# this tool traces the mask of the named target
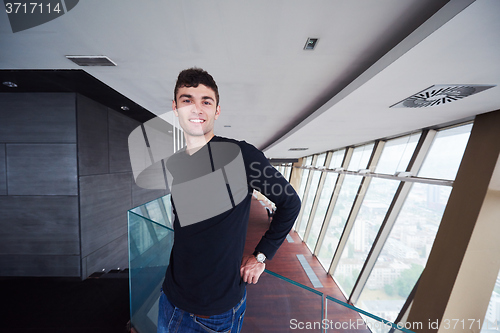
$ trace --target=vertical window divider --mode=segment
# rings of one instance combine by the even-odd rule
[[[285,179],[289,182],[290,180],[291,172],[293,168],[293,165],[291,164],[287,164],[287,166],[285,168],[285,174],[283,175]]]
[[[303,170],[299,168],[304,162],[307,158],[300,158],[298,162],[294,163],[292,163],[290,167],[291,167],[289,178],[287,181],[292,185],[297,193],[299,193],[300,183],[302,178]]]
[[[297,233],[299,229],[302,222],[302,218],[304,211],[305,206],[304,202],[304,198],[307,198],[310,189],[313,176],[313,172],[309,171],[308,177],[306,185],[304,192],[302,199],[301,197],[302,203],[301,208],[294,228]],[[311,164],[315,167],[319,154],[315,154],[312,159],[312,160]]]
[[[290,183],[294,188],[296,192],[296,193],[300,195],[300,186],[304,175],[304,171],[301,167],[306,163],[307,157],[303,157],[299,159],[296,166],[292,164],[292,168],[289,181]],[[298,220],[297,218],[294,224],[293,229],[294,231],[298,230],[297,226]]]
[[[365,262],[351,293],[348,301],[354,304],[357,303],[362,291],[379,256],[388,238],[393,226],[410,191],[413,182],[402,181],[399,186],[389,208]],[[428,130],[423,132],[418,144],[406,170],[416,175],[422,165],[437,132],[434,130]]]
[[[346,244],[363,201],[372,178],[364,176],[358,189],[355,200],[350,212],[336,250],[332,259],[328,272],[332,277],[337,266]],[[378,141],[372,152],[368,165],[368,169],[373,172],[375,169],[382,153],[385,141]]]
[[[305,231],[303,240],[306,241],[309,236],[310,231],[312,226],[312,222],[314,219],[319,202],[320,201],[321,193],[323,189],[327,174],[328,173],[324,171],[320,171],[322,172],[318,185],[318,186],[313,203],[307,224],[306,230]],[[324,165],[325,167],[330,165],[331,160],[333,155],[333,151],[331,151],[327,153],[327,154]],[[310,249],[313,250],[315,249]]]
[[[340,173],[337,179],[328,207],[327,211],[325,215],[321,229],[313,254],[314,256],[318,255],[324,239],[329,223],[332,214],[342,185],[345,178],[345,174]],[[341,168],[347,169],[353,153],[354,149],[353,147],[348,147],[345,154],[343,162]]]

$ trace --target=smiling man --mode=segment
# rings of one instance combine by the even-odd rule
[[[167,160],[166,166],[173,178],[171,187],[174,218],[174,243],[161,294],[159,307],[158,332],[240,332],[246,307],[246,283],[257,283],[265,268],[264,260],[272,258],[292,227],[300,208],[300,200],[290,184],[269,163],[263,153],[248,143],[214,135],[214,124],[220,115],[218,88],[212,76],[202,69],[192,68],[180,72],[175,88],[172,107],[184,132],[186,146]],[[243,256],[248,221],[253,190],[260,191],[278,206],[272,222],[252,255]]]

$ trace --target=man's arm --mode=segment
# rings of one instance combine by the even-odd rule
[[[299,213],[301,203],[297,194],[291,185],[286,180],[275,168],[271,166],[264,154],[252,146],[247,144],[250,147],[244,147],[245,151],[244,156],[247,167],[247,179],[251,188],[258,191],[274,202],[277,208],[274,216],[269,228],[255,248],[255,253],[259,252],[264,254],[268,260],[272,259],[277,251],[292,228]],[[250,283],[256,283],[265,268],[265,264],[258,262],[254,255],[244,257],[242,264],[241,274],[244,281]]]

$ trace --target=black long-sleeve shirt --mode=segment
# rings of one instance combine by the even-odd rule
[[[174,189],[172,189],[175,218],[174,223],[174,243],[163,286],[164,292],[172,303],[183,310],[200,315],[212,315],[222,313],[232,308],[243,297],[245,285],[240,275],[240,268],[245,242],[252,195],[254,189],[262,193],[276,204],[277,209],[269,228],[256,246],[255,251],[264,253],[268,259],[272,259],[292,227],[300,209],[300,199],[292,187],[270,163],[261,151],[246,142],[214,136],[207,145],[192,155],[183,152],[176,154],[174,159],[167,161],[167,168],[173,174],[173,185],[192,179],[196,179],[224,167],[214,157],[210,148],[220,143],[230,143],[238,146],[243,158],[246,180],[246,188],[241,201],[236,199],[236,194],[228,190],[230,196],[235,195],[235,199],[231,201],[233,205],[227,210],[203,220],[187,224],[179,220],[183,215],[176,212],[176,201]],[[194,211],[202,205],[199,199],[189,203]],[[224,177],[227,182],[229,170],[225,170]],[[180,170],[182,175],[176,178]]]

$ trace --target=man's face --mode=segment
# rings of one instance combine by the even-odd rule
[[[214,91],[206,86],[201,84],[196,87],[179,87],[176,97],[172,104],[175,115],[179,118],[179,122],[181,127],[187,136],[205,136],[209,141],[213,135],[213,130],[215,119],[217,119],[220,113],[220,106],[216,106],[216,97]]]

